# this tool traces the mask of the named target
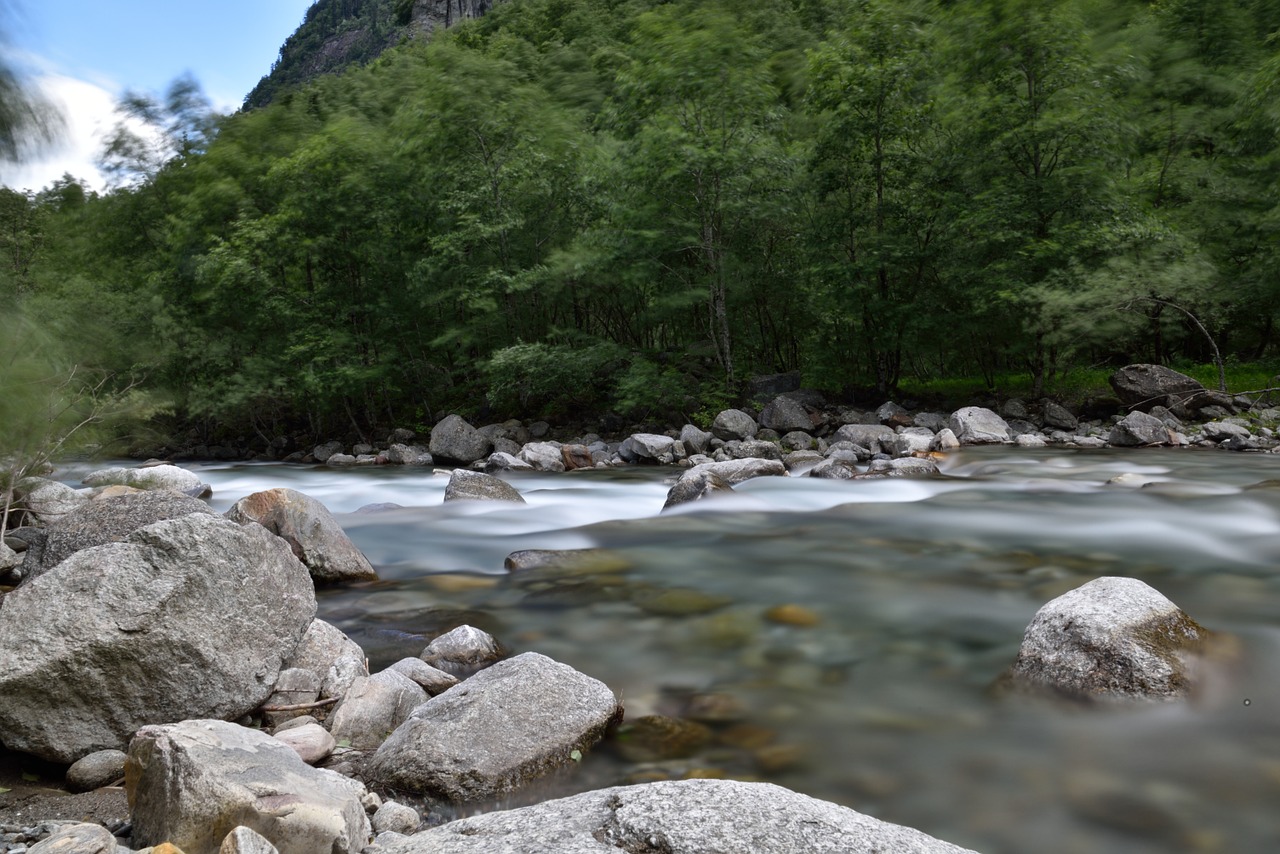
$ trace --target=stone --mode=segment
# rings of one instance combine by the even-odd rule
[[[789,603],[771,607],[764,612],[764,617],[767,621],[783,625],[804,628],[814,627],[821,623],[821,617],[811,609],[794,603]]]
[[[291,667],[281,670],[272,694],[264,703],[263,707],[290,706],[313,703],[319,699],[321,679],[315,672],[304,668]],[[277,726],[285,721],[304,715],[302,710],[291,710],[287,711],[263,711],[264,718],[268,726]]]
[[[1083,699],[1167,699],[1185,697],[1195,683],[1195,671],[1210,634],[1165,597],[1139,579],[1103,576],[1055,598],[1039,609],[1026,630],[1017,658],[1002,681],[1003,686],[1043,691]]]
[[[659,715],[647,715],[622,723],[612,740],[619,754],[628,762],[652,762],[690,757],[712,740],[712,732],[705,724]]]
[[[1075,431],[1079,425],[1078,419],[1069,411],[1058,403],[1046,400],[1042,403],[1041,412],[1041,418],[1045,428],[1053,428],[1066,431]]]
[[[560,472],[565,471],[565,467],[561,444],[551,442],[531,442],[524,445],[517,456],[521,460],[529,464],[535,470],[547,472]]]
[[[440,694],[457,684],[459,680],[451,674],[430,665],[418,658],[404,658],[391,665],[388,669],[400,673],[421,687],[428,695],[433,696]]]
[[[582,549],[560,550],[529,549],[513,552],[506,557],[503,567],[509,572],[518,572],[544,568],[564,569],[573,574],[589,574],[619,572],[630,568],[632,564],[614,552],[604,549]]]
[[[126,754],[120,750],[110,749],[91,753],[77,760],[67,769],[66,776],[67,787],[76,792],[85,792],[111,785],[124,777]]]
[[[1247,427],[1230,421],[1214,421],[1203,424],[1201,429],[1204,436],[1216,442],[1220,442],[1235,438],[1244,439],[1249,439],[1253,436]]]
[[[1015,440],[1015,444],[1020,447],[1037,448],[1046,447],[1048,443],[1044,436],[1038,433],[1027,433],[1016,436]]]
[[[267,839],[252,829],[244,826],[237,826],[223,840],[217,854],[279,854],[278,849]]]
[[[760,413],[759,426],[774,430],[781,434],[793,431],[811,431],[814,427],[813,421],[804,405],[794,395],[785,394],[775,397]]]
[[[502,654],[501,646],[492,635],[469,625],[462,625],[432,640],[418,657],[430,665],[460,678],[464,678],[498,661]]]
[[[1156,405],[1168,407],[1185,406],[1205,393],[1206,389],[1199,381],[1164,366],[1148,364],[1132,364],[1124,367],[1112,374],[1108,381],[1122,404],[1130,409],[1148,413]]]
[[[699,854],[749,852],[753,854],[966,854],[974,853],[911,828],[885,822],[835,804],[804,796],[773,784],[703,779],[657,782],[599,790],[522,808],[468,817],[400,839],[390,841],[378,854],[481,854],[486,851],[507,854],[617,854],[624,851],[651,854]]]
[[[319,698],[342,697],[357,678],[369,676],[364,653],[360,646],[335,627],[321,619],[314,619],[309,625],[300,642],[286,661],[286,667],[304,669],[313,673],[319,681]]]
[[[531,471],[535,468],[529,463],[505,451],[499,450],[489,455],[485,462],[484,471],[490,475],[500,471],[511,471],[516,470]]]
[[[955,433],[948,427],[944,427],[935,436],[929,447],[930,451],[946,453],[960,449],[960,443]]]
[[[318,723],[309,723],[276,732],[273,737],[292,748],[309,765],[316,765],[332,754],[337,744],[333,735]]]
[[[672,464],[676,459],[685,457],[682,446],[677,452],[677,440],[665,435],[646,433],[638,433],[630,436],[619,446],[618,453],[623,461],[630,463],[653,464]]]
[[[934,433],[926,428],[912,427],[905,427],[891,439],[881,443],[883,450],[893,456],[902,457],[929,451],[935,439]]]
[[[919,457],[906,457],[890,460],[879,459],[870,461],[866,472],[858,476],[862,478],[907,478],[936,476],[941,474],[937,465],[932,459]]]
[[[724,444],[724,449],[733,460],[749,459],[754,460],[769,460],[781,462],[782,456],[781,450],[777,444],[763,439],[755,439],[753,440],[731,441]]]
[[[462,465],[468,465],[487,456],[492,448],[492,441],[458,415],[450,415],[443,419],[432,429],[429,444],[429,451],[436,461],[450,462]]]
[[[277,488],[255,493],[239,500],[225,513],[226,517],[241,525],[258,524],[285,541],[296,556],[306,565],[317,582],[326,583],[377,580],[377,574],[367,558],[358,550],[326,507],[319,501],[303,493],[287,488]]]
[[[334,710],[329,721],[329,731],[341,744],[357,749],[376,749],[385,738],[408,718],[412,711],[428,699],[426,692],[416,683],[398,671],[384,670],[371,676],[357,679]]]
[[[753,478],[765,476],[776,476],[785,477],[789,476],[785,465],[778,459],[747,458],[701,464],[690,469],[681,475],[681,479],[695,475],[701,472],[707,472],[715,475],[731,486]]]
[[[498,797],[571,762],[595,744],[622,712],[612,692],[603,683],[538,653],[526,653],[488,667],[457,687],[425,702],[385,741],[368,762],[364,771],[369,779],[401,791],[417,792],[454,802],[464,803]]]
[[[243,527],[215,515],[191,514],[138,529],[125,541],[83,550],[4,597],[0,628],[0,729],[7,747],[66,764],[98,750],[124,747],[134,732],[144,724],[196,717],[238,718],[258,707],[270,694],[286,659],[298,645],[317,609],[311,577],[284,542],[259,526]]]
[[[79,509],[90,500],[88,496],[63,483],[36,477],[27,477],[18,483],[16,493],[22,507],[36,518],[41,524],[48,525],[58,522],[67,515]]]
[[[312,456],[315,461],[319,463],[326,463],[330,457],[343,452],[344,448],[342,442],[331,441],[314,447],[312,452]]]
[[[342,453],[332,454],[326,461],[325,464],[332,467],[351,467],[357,465],[359,461],[356,456]]]
[[[142,492],[94,501],[67,515],[47,529],[47,535],[38,545],[33,542],[23,568],[29,580],[45,572],[76,552],[92,547],[122,541],[135,531],[162,520],[179,518],[192,513],[216,515],[204,501],[166,491]]]
[[[445,502],[462,500],[501,501],[525,504],[524,498],[514,487],[493,475],[459,468],[454,469],[446,486],[443,499]]]
[[[145,490],[170,490],[186,494],[190,490],[200,491],[207,488],[194,473],[173,465],[159,465],[142,468],[130,468],[118,467],[99,470],[86,475],[82,482],[87,486],[103,486],[118,484]]]
[[[691,424],[685,424],[681,429],[679,439],[689,454],[703,454],[707,452],[714,437],[712,433],[702,430]]]
[[[757,422],[746,413],[736,409],[728,409],[719,413],[714,420],[711,429],[714,436],[724,441],[737,440],[744,440],[753,438],[759,428]]]
[[[999,415],[987,408],[973,406],[961,408],[951,414],[948,425],[962,445],[1008,443],[1012,441],[1012,435],[1008,424]]]
[[[238,826],[248,827],[270,841],[281,854],[358,854],[371,836],[371,827],[362,804],[364,785],[336,773],[308,766],[291,747],[261,732],[218,720],[189,720],[174,724],[142,727],[130,744],[126,777],[135,846],[142,847],[169,841],[188,854],[216,854],[226,836]]]
[[[897,403],[891,401],[883,404],[875,411],[875,416],[880,423],[891,428],[910,427],[914,425],[914,419],[906,409]]]
[[[857,476],[858,472],[853,462],[837,458],[827,458],[813,467],[808,473],[809,477],[828,479],[850,480]]]
[[[845,424],[839,428],[831,439],[832,443],[841,442],[849,442],[868,449],[873,453],[878,453],[883,449],[882,443],[886,444],[894,441],[895,432],[892,428],[879,424]]]
[[[1168,444],[1170,440],[1170,430],[1160,419],[1141,411],[1133,411],[1117,422],[1110,432],[1107,440],[1111,445],[1121,447],[1130,447]]]
[[[780,440],[781,446],[788,451],[807,450],[813,450],[817,448],[817,441],[808,433],[800,431],[791,431],[782,436]]]
[[[430,466],[434,464],[434,459],[427,448],[417,445],[409,445],[401,443],[391,443],[387,449],[386,454],[387,463],[409,466]]]
[[[564,471],[572,471],[580,469],[593,468],[595,464],[590,447],[584,444],[576,443],[571,443],[560,446],[560,453]]]
[[[386,801],[377,810],[372,818],[372,826],[375,833],[392,832],[408,835],[416,832],[421,824],[421,817],[417,811],[411,807],[392,801]]]
[[[107,828],[99,824],[79,823],[64,826],[57,829],[46,838],[25,849],[28,854],[117,854],[117,840]]]

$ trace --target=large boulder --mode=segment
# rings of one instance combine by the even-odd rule
[[[487,456],[492,448],[492,442],[488,437],[459,416],[450,415],[443,419],[432,429],[429,444],[429,452],[435,460],[468,465]]]
[[[1154,406],[1173,407],[1179,405],[1187,405],[1207,391],[1199,381],[1164,366],[1149,364],[1133,364],[1120,369],[1110,376],[1109,382],[1122,404],[1131,409],[1149,413]]]
[[[252,494],[237,501],[225,515],[240,525],[259,524],[286,542],[294,553],[308,568],[315,581],[329,583],[351,581],[377,580],[376,572],[368,560],[355,546],[329,511],[320,501],[292,489],[278,488]]]
[[[465,678],[475,672],[489,666],[501,658],[503,651],[497,639],[487,632],[469,625],[462,625],[433,639],[420,654],[420,659],[431,666],[459,678]]]
[[[547,442],[531,442],[525,444],[521,449],[517,458],[528,464],[535,470],[547,472],[561,472],[566,470],[562,446],[557,443]]]
[[[412,711],[427,700],[428,696],[424,689],[402,673],[388,669],[366,678],[357,679],[335,709],[329,721],[329,730],[336,739],[356,749],[376,749],[385,738],[408,718]]]
[[[638,433],[630,436],[621,443],[618,453],[623,460],[630,463],[661,464],[669,464],[684,456],[683,447],[677,447],[677,440],[664,435],[647,433]]]
[[[376,854],[477,854],[500,851],[504,854],[617,854],[622,851],[652,854],[700,854],[748,852],[752,854],[880,854],[974,854],[911,828],[882,821],[835,804],[811,798],[772,784],[703,779],[659,782],[599,790],[518,809],[468,817],[375,847]]]
[[[392,443],[385,453],[387,463],[409,466],[430,466],[434,464],[434,460],[427,448],[417,445],[411,445],[400,443]]]
[[[697,471],[691,470],[682,475],[670,489],[664,503],[663,510],[679,505],[719,495],[729,494],[733,492],[731,485],[723,478],[712,471],[697,467]]]
[[[793,431],[811,431],[814,427],[814,423],[807,410],[796,395],[784,394],[775,398],[762,410],[759,421],[760,426],[774,430],[781,434]]]
[[[1002,681],[1003,685],[1085,699],[1175,698],[1185,696],[1195,682],[1195,669],[1211,635],[1163,595],[1138,579],[1102,576],[1056,598],[1039,609],[1026,630],[1017,658]]]
[[[372,833],[362,800],[366,793],[362,784],[333,772],[308,766],[292,747],[259,731],[217,720],[188,720],[172,725],[142,727],[129,747],[125,778],[136,847],[170,842],[187,854],[217,854],[224,839],[237,827],[248,827],[270,841],[281,854],[355,854],[363,849]]]
[[[518,490],[506,482],[493,475],[465,469],[454,469],[446,486],[443,498],[445,502],[464,500],[504,501],[524,504],[525,500]]]
[[[284,542],[259,526],[243,527],[215,515],[191,514],[136,530],[126,541],[83,550],[6,596],[0,616],[0,736],[7,747],[66,764],[97,750],[124,747],[138,727],[196,717],[238,718],[259,706],[271,693],[285,659],[294,651],[316,612],[312,579]]]
[[[720,412],[715,418],[711,427],[711,431],[715,437],[725,441],[750,439],[754,437],[759,428],[757,422],[746,413],[736,409],[729,409]]]
[[[422,793],[453,802],[469,802],[497,797],[572,761],[597,742],[622,711],[611,691],[603,683],[538,653],[527,653],[495,664],[420,706],[382,745],[365,766],[367,778],[396,789]]]
[[[779,459],[743,458],[718,462],[704,463],[691,468],[681,475],[681,479],[696,476],[703,472],[712,473],[728,485],[732,486],[753,478],[765,476],[776,476],[785,477],[789,476],[786,466]]]
[[[892,428],[879,424],[865,424],[856,423],[842,425],[830,440],[833,444],[839,442],[847,442],[869,449],[874,453],[880,452],[890,445],[894,440],[895,432]]]
[[[952,413],[948,422],[948,426],[962,445],[1011,443],[1013,438],[1012,433],[1007,422],[992,410],[981,407],[972,406],[962,408]]]
[[[123,540],[136,530],[162,520],[179,518],[192,513],[216,515],[204,501],[166,491],[136,493],[95,500],[68,514],[58,522],[49,526],[44,540],[32,544],[23,567],[24,573],[30,578],[41,574],[80,550]]]
[[[1112,446],[1129,447],[1170,444],[1170,431],[1159,418],[1141,411],[1135,411],[1130,413],[1114,425],[1108,436],[1108,441]]]
[[[56,523],[69,514],[81,508],[90,500],[88,496],[62,483],[38,477],[28,477],[18,482],[16,493],[22,507],[44,525]]]
[[[211,491],[194,473],[173,465],[163,464],[138,468],[114,467],[93,472],[85,476],[82,482],[87,486],[105,486],[118,484],[145,490],[170,490],[196,496],[206,494]]]
[[[369,675],[364,650],[340,630],[324,620],[316,619],[311,622],[301,640],[285,663],[286,668],[308,670],[316,676],[319,686],[319,696],[323,698],[342,697],[357,679]]]

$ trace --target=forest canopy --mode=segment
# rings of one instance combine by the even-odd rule
[[[199,112],[197,96],[150,104],[166,157],[131,164],[128,182],[97,195],[70,176],[38,193],[0,190],[0,297],[49,322],[92,324],[97,361],[162,389],[181,422],[215,434],[333,433],[431,424],[440,414],[673,417],[732,399],[748,376],[795,370],[815,389],[892,395],[906,381],[1024,374],[1038,394],[1073,366],[1206,360],[1210,338],[1228,359],[1275,359],[1280,290],[1280,91],[1280,2],[1269,0],[1134,2],[995,0],[683,0],[515,0],[432,38],[392,48],[367,65],[273,92],[270,105],[224,117]]]

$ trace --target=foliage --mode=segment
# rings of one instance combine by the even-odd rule
[[[807,384],[837,393],[872,388],[884,396],[949,388],[1008,395],[1084,394],[1107,369],[1130,361],[1206,363],[1220,352],[1230,380],[1232,365],[1276,358],[1280,297],[1280,48],[1274,4],[1177,2],[862,0],[521,0],[421,41],[399,42],[412,5],[398,0],[321,0],[283,50],[276,71],[236,116],[213,116],[192,80],[179,80],[163,97],[128,100],[135,143],[118,136],[119,187],[99,197],[69,178],[39,194],[0,194],[0,290],[38,317],[76,325],[98,317],[113,331],[95,340],[104,368],[122,375],[139,363],[185,421],[210,434],[367,433],[441,412],[676,419],[736,401],[743,377],[802,369]]]

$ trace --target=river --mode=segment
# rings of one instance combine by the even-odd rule
[[[928,480],[826,481],[808,478],[763,478],[741,484],[736,495],[660,513],[673,470],[645,469],[510,475],[528,505],[441,501],[447,477],[427,470],[387,467],[352,469],[256,464],[191,466],[213,489],[216,510],[256,490],[287,485],[325,502],[380,573],[380,583],[319,591],[319,613],[363,644],[374,669],[419,652],[428,638],[466,621],[490,631],[514,652],[540,651],[604,681],[623,699],[628,719],[708,705],[736,721],[712,724],[715,739],[690,757],[654,763],[628,761],[606,745],[526,799],[663,776],[721,775],[766,780],[985,852],[1280,851],[1280,580],[1280,484],[1280,456],[1185,450],[1115,451],[1018,450],[1006,447],[965,450],[944,461],[944,478]],[[1204,626],[1239,637],[1243,658],[1216,675],[1191,702],[1113,709],[1050,706],[992,696],[987,687],[1013,659],[1028,620],[1045,601],[1104,574],[1137,577],[1161,591]],[[506,554],[531,549],[606,549],[574,571],[505,573]],[[769,619],[779,605],[795,605],[790,620]],[[356,512],[379,502],[401,508]]]

